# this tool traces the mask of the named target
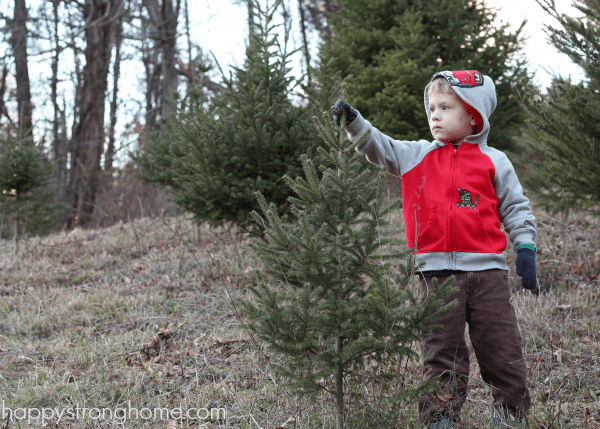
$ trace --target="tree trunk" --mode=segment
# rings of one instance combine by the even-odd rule
[[[141,24],[142,30],[141,38],[142,40],[142,62],[144,66],[145,74],[145,82],[146,86],[145,93],[145,101],[146,105],[145,118],[145,127],[149,130],[155,130],[157,127],[157,111],[156,107],[159,90],[158,86],[159,82],[160,73],[158,65],[158,59],[156,43],[151,40],[151,29],[152,25],[149,20],[142,16]]]
[[[120,74],[121,53],[122,35],[122,22],[118,22],[114,28],[115,58],[113,66],[113,81],[112,98],[110,108],[110,118],[109,139],[107,149],[105,156],[105,162],[104,169],[107,171],[112,171],[115,151],[115,131],[117,119],[118,97],[118,86]]]
[[[195,64],[192,58],[192,45],[190,33],[189,8],[188,0],[185,0],[184,4],[185,10],[185,24],[187,43],[188,62],[189,76],[188,74],[189,83],[188,87],[195,85],[196,69]]]
[[[309,87],[311,83],[310,64],[311,57],[308,44],[306,22],[306,16],[303,3],[303,0],[298,0],[298,4],[300,16],[300,20],[301,28],[303,43],[304,54],[306,63],[306,70],[308,82]]]
[[[3,61],[2,65],[2,69],[0,79],[0,120],[2,115],[6,115],[10,122],[12,123],[5,105],[4,100],[4,95],[7,89],[6,82],[6,78],[8,74],[8,68],[7,64]]]
[[[60,110],[58,99],[58,71],[59,57],[62,50],[58,30],[60,20],[58,8],[61,0],[52,0],[53,6],[53,32],[52,36],[53,50],[51,68],[52,75],[50,83],[54,117],[53,118],[52,144],[55,166],[56,196],[57,200],[62,202],[66,201],[67,171],[67,144],[66,135],[63,124],[64,122],[64,112]]]
[[[17,91],[17,102],[19,118],[19,127],[22,133],[31,133],[32,123],[32,110],[30,86],[28,67],[27,44],[27,30],[26,25],[28,13],[25,0],[15,0],[14,7],[14,19],[12,25],[10,42],[15,60]]]
[[[316,1],[306,0],[302,0],[303,5],[309,13],[308,19],[317,31],[322,35],[332,36],[331,28],[328,24],[329,16],[336,12],[337,6],[330,0],[320,0]]]
[[[73,120],[71,124],[71,138],[68,140],[65,132],[67,169],[66,188],[67,189],[64,202],[72,204],[73,200],[71,185],[74,179],[75,169],[75,153],[77,142],[75,139],[77,127],[81,116],[82,102],[83,76],[81,62],[81,51],[78,46],[77,36],[77,32],[71,32],[70,46],[72,49],[72,53],[74,60],[74,66],[71,74],[71,78],[74,82],[75,90],[73,108]],[[67,226],[71,225],[75,215],[72,212],[67,214]],[[63,97],[63,117],[65,116],[66,108],[66,103]],[[66,129],[66,121],[65,123],[65,131]]]
[[[343,429],[344,427],[345,408],[344,405],[344,388],[343,383],[344,371],[343,362],[340,360],[338,364],[337,372],[334,379],[335,385],[336,395],[337,411],[338,429]],[[343,337],[336,337],[335,342],[335,351],[338,355],[342,353],[343,349]]]
[[[328,21],[331,14],[335,13],[336,9],[337,9],[336,5],[332,3],[332,0],[324,0],[324,9],[325,9],[323,21],[323,30],[326,35],[330,37],[333,36],[332,30],[330,25],[328,25]]]
[[[181,0],[175,0],[177,4],[173,5],[173,0],[163,0],[159,6],[159,0],[143,0],[143,4],[149,14],[154,30],[151,35],[160,48],[162,58],[161,63],[162,86],[161,90],[160,111],[162,118],[176,111],[171,99],[178,86],[178,73],[176,68],[177,50],[176,46],[177,38],[177,25],[181,2]]]
[[[70,190],[72,207],[76,208],[78,218],[69,222],[69,227],[76,223],[83,225],[88,223],[93,212],[100,171],[100,163],[105,141],[104,125],[105,101],[108,80],[111,46],[111,27],[119,18],[119,14],[122,10],[120,0],[87,0],[84,9],[84,17],[87,24],[85,29],[86,47],[84,52],[86,61],[83,71],[83,85],[81,93],[81,105],[80,116],[73,137],[74,145],[71,166],[71,173]]]
[[[163,28],[161,32],[164,36],[161,41],[162,61],[163,88],[161,114],[163,118],[175,112],[175,107],[172,100],[173,94],[178,88],[178,73],[175,66],[176,62],[177,52],[176,44],[177,38],[177,28],[178,14],[180,6],[180,0],[177,0],[177,6],[175,11],[171,0],[163,0],[162,8],[163,16],[163,20],[162,24]]]
[[[156,130],[158,127],[158,114],[160,95],[160,90],[159,86],[160,82],[160,74],[161,70],[158,63],[158,59],[155,55],[149,54],[144,60],[143,59],[146,73],[146,91],[145,98],[146,104],[145,125],[148,130]]]
[[[82,105],[82,99],[83,77],[81,66],[80,50],[77,44],[76,35],[74,32],[71,39],[71,46],[73,51],[74,63],[74,69],[71,74],[72,79],[75,83],[75,90],[73,108],[73,121],[71,125],[71,141],[68,142],[68,152],[71,157],[71,165],[73,158],[73,152],[74,146],[73,137],[77,134],[75,134],[81,111]],[[68,168],[72,169],[72,165]]]
[[[248,19],[249,33],[249,40],[251,40],[253,35],[254,35],[255,29],[253,6],[251,0],[247,0]]]
[[[337,372],[334,377],[334,382],[336,394],[337,414],[337,422],[338,429],[343,429],[345,425],[344,386],[343,387],[344,375],[344,362],[340,358],[337,363]],[[344,346],[344,338],[340,336],[335,338],[335,345],[334,343],[335,352],[338,356],[342,353]],[[338,240],[338,248],[340,248],[340,238],[342,230],[338,228],[337,242]],[[342,171],[339,167],[337,170],[337,177],[341,179]],[[338,156],[342,159],[343,155],[342,150],[338,147]],[[340,213],[342,216],[345,211],[343,205],[340,208]],[[340,271],[337,276],[338,280],[342,280],[342,274]],[[338,259],[338,263],[341,264],[341,255]],[[344,87],[343,89],[343,97],[345,100]],[[337,299],[342,299],[339,295]]]
[[[18,211],[15,217],[13,225],[14,230],[13,237],[13,254],[15,261],[17,257],[19,249],[19,220]]]
[[[282,16],[284,21],[284,25],[286,28],[290,25],[290,21],[291,19],[290,14],[286,6],[285,1],[282,1],[281,4],[282,12]]]

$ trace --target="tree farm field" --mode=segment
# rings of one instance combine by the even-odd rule
[[[32,410],[88,409],[70,418],[47,414],[44,427],[67,428],[101,427],[196,428],[234,427],[247,428],[335,428],[335,401],[326,395],[310,399],[296,399],[272,367],[279,357],[252,340],[238,317],[234,299],[252,297],[247,285],[256,284],[255,272],[264,268],[248,246],[248,237],[226,229],[195,225],[186,217],[144,218],[95,230],[80,229],[22,240],[18,260],[13,259],[12,242],[3,240],[0,256],[0,402],[0,428],[42,427],[42,420],[19,418]],[[506,251],[513,305],[518,317],[533,404],[529,427],[546,428],[600,428],[600,219],[583,213],[553,216],[533,206],[539,228],[537,270],[543,292],[537,296],[520,288],[520,278],[516,276],[512,248]],[[461,427],[489,428],[492,398],[489,388],[483,384],[472,348],[470,387]],[[382,234],[395,238],[393,250],[405,248],[404,229],[401,212],[390,214],[391,225]],[[409,387],[420,380],[420,362],[410,361],[396,370]],[[400,427],[416,428],[416,405],[401,405]],[[122,408],[121,419],[90,410]],[[157,417],[151,411],[159,408],[177,412]],[[190,408],[204,411],[185,415]],[[391,272],[391,281],[401,273]],[[361,408],[360,400],[350,406]]]

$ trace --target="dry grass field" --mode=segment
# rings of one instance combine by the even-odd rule
[[[246,286],[255,282],[253,272],[263,267],[248,247],[248,238],[223,229],[214,230],[205,225],[195,227],[187,218],[143,218],[101,229],[70,231],[22,241],[18,258],[14,260],[10,241],[3,242],[0,254],[0,397],[1,401],[0,428],[32,427],[67,428],[136,427],[176,428],[229,427],[274,429],[278,427],[335,428],[334,403],[325,396],[307,401],[291,397],[285,381],[273,373],[272,362],[278,359],[249,338],[238,318],[232,299],[251,296]],[[538,275],[544,291],[538,295],[522,290],[514,269],[513,249],[506,250],[513,291],[512,301],[519,320],[533,401],[530,428],[600,428],[600,219],[580,214],[567,219],[534,209],[538,222]],[[482,382],[473,355],[469,397],[464,410],[462,428],[487,428],[490,416],[491,392]],[[402,219],[395,213],[389,230],[381,232],[396,238],[399,247],[404,241]],[[419,362],[410,362],[402,369],[409,385],[419,382]],[[402,410],[402,427],[415,428],[416,406],[411,405]],[[178,414],[156,416],[156,410],[197,409],[192,418],[177,419]],[[38,409],[49,419],[34,419]],[[60,418],[50,409],[66,412]],[[217,409],[226,409],[226,419]]]

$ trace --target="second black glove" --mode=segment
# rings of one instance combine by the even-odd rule
[[[522,284],[525,289],[535,290],[537,287],[537,282],[535,258],[535,250],[525,247],[519,247],[517,251],[516,270],[518,275],[522,277]]]

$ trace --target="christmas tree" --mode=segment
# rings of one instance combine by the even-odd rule
[[[600,202],[600,69],[597,62],[600,57],[600,14],[597,1],[589,0],[574,1],[574,6],[583,13],[584,18],[574,18],[559,14],[552,1],[539,1],[544,10],[557,20],[563,29],[546,27],[552,45],[565,54],[584,71],[585,79],[575,85],[568,77],[556,76],[545,94],[533,86],[525,84],[519,92],[520,100],[533,116],[528,131],[532,152],[543,157],[543,163],[529,162],[525,164],[531,171],[525,183],[550,210],[568,212],[589,209],[600,215],[597,206]]]
[[[301,395],[311,395],[324,390],[335,396],[339,427],[394,427],[399,411],[398,402],[414,400],[420,392],[431,387],[431,383],[411,389],[397,390],[393,387],[401,376],[392,369],[406,358],[418,358],[410,346],[424,335],[419,328],[445,309],[442,298],[451,291],[450,280],[437,288],[421,301],[412,293],[410,285],[415,268],[409,252],[385,252],[390,239],[380,236],[381,228],[389,224],[384,216],[399,207],[400,201],[384,207],[385,173],[381,169],[375,179],[371,173],[374,167],[363,169],[362,155],[354,149],[366,136],[352,143],[345,134],[345,117],[341,122],[341,130],[335,128],[325,113],[324,122],[313,119],[328,151],[321,146],[317,150],[327,162],[318,171],[307,155],[301,156],[305,178],[284,176],[284,181],[296,194],[289,199],[298,222],[287,223],[282,220],[273,204],[269,204],[261,193],[256,193],[264,217],[253,211],[254,218],[265,230],[266,241],[252,240],[251,247],[265,264],[268,281],[260,280],[258,287],[251,287],[255,300],[240,302],[250,330],[284,359],[279,368],[282,375],[288,378],[294,391]],[[348,407],[348,402],[361,400],[361,410]],[[401,276],[391,276],[391,266],[400,268]],[[371,395],[364,393],[375,386],[378,390]]]
[[[162,123],[165,132],[152,133],[141,154],[133,156],[141,170],[143,180],[170,186],[173,202],[193,214],[197,222],[207,221],[213,227],[225,224],[236,225],[243,231],[260,236],[263,232],[251,219],[250,212],[259,208],[253,192],[260,191],[268,201],[274,203],[280,215],[291,215],[287,199],[291,191],[280,183],[284,174],[295,176],[301,172],[300,155],[311,152],[318,144],[318,135],[309,122],[309,108],[294,105],[290,96],[299,83],[290,73],[290,53],[286,49],[290,28],[285,28],[283,44],[277,32],[278,25],[273,24],[276,11],[281,2],[277,2],[262,9],[258,3],[253,3],[256,19],[244,66],[234,68],[234,73],[228,77],[223,73],[223,91],[206,105],[206,100],[190,97],[186,109],[180,109],[175,117]]]
[[[42,159],[43,149],[33,143],[31,135],[23,132],[11,130],[4,141],[0,143],[0,208],[3,219],[9,226],[8,231],[1,231],[12,235],[14,242],[14,252],[16,257],[18,250],[19,237],[25,232],[32,234],[45,234],[52,228],[57,226],[61,216],[70,207],[66,204],[59,203],[54,200],[52,193],[48,188],[49,180],[53,168],[51,164],[44,163]]]
[[[352,75],[353,95],[349,103],[381,131],[390,136],[403,140],[418,140],[431,135],[423,105],[423,90],[435,72],[443,70],[477,70],[495,80],[498,101],[497,111],[490,117],[491,131],[488,145],[502,150],[517,149],[514,139],[526,119],[526,114],[512,96],[512,88],[522,80],[529,81],[523,54],[524,39],[522,26],[511,32],[508,24],[498,22],[495,11],[482,0],[337,0],[338,9],[330,18],[333,36],[326,37],[321,47],[322,64],[340,71],[342,76]]]

